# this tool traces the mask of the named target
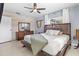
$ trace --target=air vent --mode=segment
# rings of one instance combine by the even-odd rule
[[[18,12],[16,12],[17,15],[22,15]]]

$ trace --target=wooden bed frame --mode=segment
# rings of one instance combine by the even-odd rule
[[[61,49],[61,52],[60,50],[56,56],[64,56],[68,47],[69,45],[70,47],[71,39],[71,24],[70,23],[66,23],[64,24],[57,24],[45,25],[44,30],[45,33],[47,29],[48,30],[52,29],[53,31],[53,29],[57,30],[61,30],[64,34],[66,34],[70,36],[70,40],[66,43],[68,44],[64,44],[66,45]],[[28,47],[28,49],[32,51],[31,46],[30,44],[23,40],[23,41],[20,42],[24,44],[23,48],[24,47]],[[40,56],[51,56],[51,55],[41,50],[37,55]]]
[[[46,32],[46,30],[51,30],[49,29],[55,30],[53,29],[57,30],[61,30],[63,33],[64,34],[69,34],[67,35],[71,36],[71,23],[64,23],[62,24],[55,24],[45,25],[44,28],[44,32]]]

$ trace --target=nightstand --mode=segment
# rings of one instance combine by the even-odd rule
[[[75,39],[71,41],[73,42],[71,43],[73,48],[75,48],[75,50],[78,46],[78,40]]]

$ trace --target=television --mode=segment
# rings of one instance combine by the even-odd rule
[[[0,3],[0,23],[1,21],[3,11],[4,3]]]

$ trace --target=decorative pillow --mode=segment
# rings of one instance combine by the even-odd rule
[[[52,35],[58,35],[60,31],[61,30],[53,30],[49,33]]]
[[[62,35],[63,33],[64,32],[59,32],[58,35]]]
[[[47,29],[46,34],[51,35],[58,35],[60,31],[61,30],[48,30]]]
[[[46,34],[50,35],[50,30],[48,30],[47,29]]]

